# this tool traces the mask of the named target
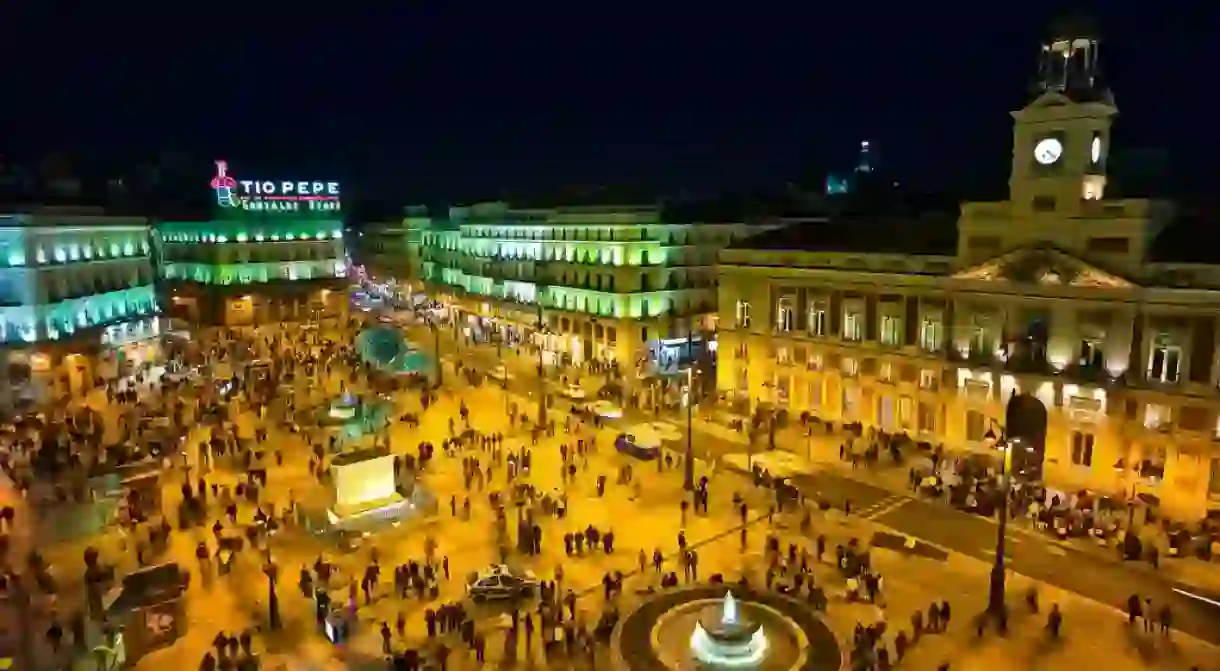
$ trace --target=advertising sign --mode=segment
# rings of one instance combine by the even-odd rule
[[[217,160],[215,164],[216,172],[209,185],[215,194],[218,206],[256,212],[338,212],[340,208],[340,183],[333,181],[269,180],[259,179],[243,179],[236,176],[230,171],[227,161]]]

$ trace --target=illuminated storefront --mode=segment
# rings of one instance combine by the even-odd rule
[[[160,224],[158,234],[161,256],[160,274],[171,286],[170,314],[187,322],[243,326],[288,321],[313,321],[345,315],[348,264],[343,237],[339,184],[332,181],[276,181],[241,179],[232,174],[226,162],[218,160],[211,186],[217,200],[214,216],[207,221],[168,221]]]

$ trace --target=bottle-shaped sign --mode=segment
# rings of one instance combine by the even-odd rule
[[[238,186],[236,180],[227,174],[227,162],[222,160],[215,161],[216,173],[211,182],[211,188],[215,191],[218,204],[223,207],[236,207],[238,204],[235,196],[235,192]]]

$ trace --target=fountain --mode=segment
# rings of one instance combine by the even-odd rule
[[[761,625],[742,617],[732,593],[727,592],[719,607],[709,606],[700,613],[690,640],[690,650],[694,657],[706,667],[717,669],[732,669],[753,668],[759,666],[767,656],[768,641]]]

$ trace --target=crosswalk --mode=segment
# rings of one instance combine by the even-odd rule
[[[809,473],[814,469],[808,461],[794,454],[777,450],[755,454],[740,452],[723,455],[720,460],[730,468],[747,473],[751,472],[753,467],[757,467],[767,470],[773,477],[782,478]]]
[[[888,513],[895,511],[913,501],[914,499],[904,495],[896,494],[887,497],[877,502],[853,512],[863,519],[870,520],[874,520]]]

